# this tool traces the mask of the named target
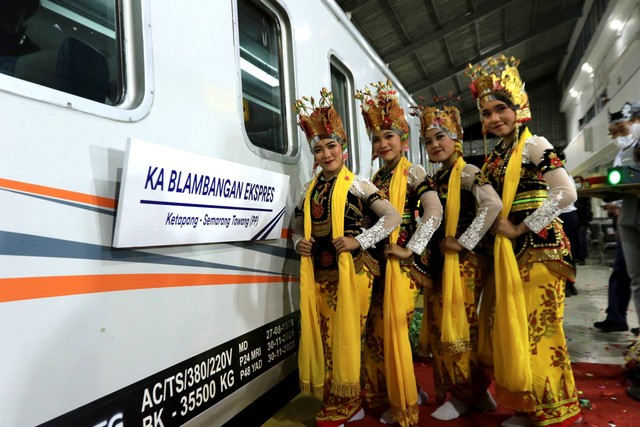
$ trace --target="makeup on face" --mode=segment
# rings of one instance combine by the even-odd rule
[[[323,138],[314,144],[313,149],[313,154],[315,162],[322,168],[322,172],[325,179],[330,179],[337,175],[340,169],[343,165],[342,146],[339,142],[334,139],[328,138]]]
[[[372,136],[372,143],[374,155],[384,161],[388,165],[395,165],[403,155],[403,146],[404,144],[400,137],[396,132],[386,129],[388,130],[383,130],[375,131]]]
[[[451,158],[455,151],[455,141],[443,131],[437,128],[436,129],[432,129],[427,132],[424,138],[425,147],[429,157],[429,161],[435,163],[446,163]]]
[[[482,105],[481,110],[482,121],[485,129],[495,135],[499,137],[503,138],[509,135],[514,131],[516,122],[516,112],[504,102],[496,99],[486,100]]]

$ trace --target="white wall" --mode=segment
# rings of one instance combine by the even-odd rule
[[[580,92],[580,96],[576,98],[572,97],[567,90],[561,103],[561,111],[565,112],[567,121],[567,137],[570,142],[565,151],[567,158],[567,168],[574,175],[601,175],[611,163],[616,151],[608,136],[608,111],[618,111],[624,103],[640,99],[640,32],[640,1],[612,1],[596,32],[584,57],[582,63],[588,62],[594,69],[592,78],[579,68],[571,80],[568,90],[572,88]],[[577,123],[584,116],[604,90],[608,94],[609,102],[588,124],[581,132]],[[612,19],[620,19],[625,25],[620,35],[608,25]]]

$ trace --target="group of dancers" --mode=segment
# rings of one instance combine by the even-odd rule
[[[305,96],[294,105],[319,172],[306,187],[296,209],[293,239],[296,252],[301,255],[300,288],[301,334],[298,358],[301,389],[323,400],[316,420],[318,427],[337,427],[364,418],[365,409],[378,416],[382,424],[418,425],[418,408],[428,397],[416,381],[408,332],[419,294],[424,294],[420,350],[433,355],[437,410],[430,416],[449,421],[470,410],[492,411],[499,405],[515,410],[503,426],[568,426],[582,418],[562,324],[566,281],[575,275],[569,244],[558,215],[577,198],[573,180],[564,167],[564,158],[545,137],[533,135],[525,124],[530,118],[529,101],[514,58],[501,56],[469,68],[470,88],[477,103],[484,131],[501,138],[481,169],[465,162],[462,148],[463,132],[459,110],[453,105],[416,106],[421,136],[430,160],[442,166],[431,176],[407,159],[409,127],[391,82],[373,84],[356,93],[371,142],[373,159],[379,158],[382,166],[370,180],[354,175],[346,166],[348,138],[329,91],[322,88],[319,100]],[[495,380],[495,397],[487,389]]]

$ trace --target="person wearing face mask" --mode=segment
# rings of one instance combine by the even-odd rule
[[[595,322],[593,326],[603,332],[623,332],[629,330],[627,315],[628,308],[632,295],[631,279],[628,270],[627,258],[623,244],[620,224],[623,201],[618,199],[603,206],[613,218],[613,224],[616,231],[616,249],[611,274],[608,281],[608,303],[606,311],[607,315],[604,321]],[[613,166],[619,166],[628,164],[632,162],[634,150],[630,132],[630,126],[632,119],[632,109],[630,104],[625,104],[620,111],[609,114],[609,132],[615,145],[619,147],[619,151],[614,159]],[[637,202],[632,195],[626,209],[633,210],[633,204]],[[637,335],[637,328],[632,328],[632,332]],[[629,230],[632,235],[634,230]]]
[[[629,165],[637,162],[634,157],[640,135],[640,100],[633,104],[627,103],[623,106],[621,110],[610,114],[610,118],[609,133],[613,142],[619,150],[614,159],[613,166],[618,166]]]
[[[630,108],[632,117],[630,123],[630,133],[635,139],[633,154],[633,159],[636,163],[640,164],[640,99],[632,104]]]
[[[620,209],[620,215],[618,219],[618,231],[628,274],[630,279],[631,295],[633,299],[638,317],[638,324],[640,324],[640,265],[638,261],[640,257],[640,196],[624,192]],[[611,114],[609,132],[619,148],[619,152],[614,160],[614,166],[627,165],[640,165],[638,153],[640,144],[638,135],[640,120],[640,100],[631,105],[627,102],[619,112]],[[635,335],[639,335],[640,329],[636,327],[631,329]]]

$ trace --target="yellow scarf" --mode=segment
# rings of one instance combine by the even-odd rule
[[[494,333],[494,367],[497,386],[496,395],[498,402],[515,410],[531,412],[534,408],[535,398],[533,394],[529,344],[527,311],[522,280],[513,248],[513,242],[503,235],[498,234],[495,239],[494,252],[495,289],[496,295]],[[501,217],[507,219],[519,184],[524,143],[532,135],[526,127],[522,132],[508,163],[504,179]]]
[[[413,362],[407,320],[406,294],[410,288],[411,284],[409,275],[402,273],[398,259],[387,259],[386,265],[383,307],[384,351],[385,372],[387,389],[391,407],[390,415],[402,425],[412,425],[418,422],[417,396],[417,385],[413,368]],[[399,213],[403,213],[405,203],[409,170],[411,163],[403,156],[396,166],[389,187],[389,200]],[[389,243],[396,243],[400,228],[396,228],[389,237]]]
[[[468,320],[466,313],[463,289],[460,273],[459,254],[455,251],[447,251],[444,255],[444,263],[442,289],[443,304],[441,342],[444,354],[457,354],[471,351]],[[459,218],[461,198],[461,175],[466,163],[462,157],[458,157],[453,166],[448,183],[448,193],[445,211],[445,236],[455,237]]]
[[[344,397],[352,397],[360,394],[360,352],[361,348],[360,329],[360,310],[353,259],[349,252],[342,252],[338,258],[339,277],[336,312],[332,323],[333,335],[332,349],[333,365],[333,377],[330,393]],[[322,398],[325,379],[325,364],[317,305],[312,257],[301,257],[301,282],[300,286],[301,298],[300,308],[301,312],[301,334],[298,355],[300,382],[301,390]],[[355,175],[343,166],[336,179],[331,200],[331,222],[333,239],[344,235],[344,215],[348,192]],[[304,202],[304,237],[308,240],[311,236],[310,198],[318,178],[317,176],[309,185]]]

